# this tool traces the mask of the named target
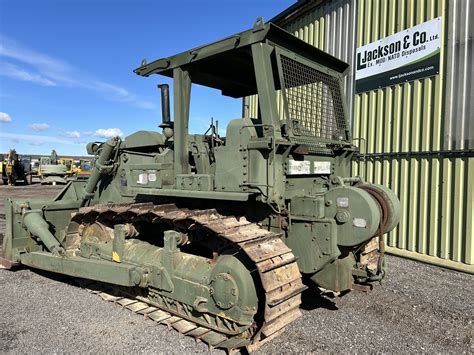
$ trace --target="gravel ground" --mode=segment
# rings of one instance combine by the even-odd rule
[[[474,311],[473,298],[474,276],[436,267],[388,255],[388,276],[382,285],[377,285],[371,293],[352,292],[340,298],[321,297],[312,291],[306,291],[303,296],[302,317],[288,327],[283,335],[260,349],[258,353],[305,352],[329,353],[344,352],[429,352],[474,353],[473,330]],[[210,351],[206,346],[133,313],[115,304],[108,303],[78,287],[67,277],[22,268],[16,271],[0,270],[0,353],[22,353],[145,352],[185,353]],[[15,196],[51,196],[58,192],[58,187],[44,187],[35,185],[27,187],[0,187],[0,199]],[[4,230],[4,220],[3,201],[0,201],[0,235]]]

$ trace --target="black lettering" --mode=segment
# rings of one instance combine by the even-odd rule
[[[419,44],[419,37],[420,33],[417,31],[415,33],[414,31],[413,38],[413,45],[415,46]]]
[[[421,43],[425,43],[426,41],[426,32],[422,32],[420,36],[420,41]]]
[[[361,55],[359,52],[357,55],[357,70],[360,70],[366,68],[366,60],[361,61]],[[365,58],[366,52],[364,52],[364,53],[364,59],[367,59]]]
[[[409,37],[407,34],[405,37],[404,35],[403,43],[403,47],[404,49],[408,49],[410,45],[409,38]]]
[[[413,44],[416,46],[420,44],[422,44],[426,42],[426,32],[421,32],[421,33],[417,31],[413,35]]]

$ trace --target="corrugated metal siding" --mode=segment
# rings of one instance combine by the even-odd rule
[[[390,187],[400,198],[403,207],[402,218],[398,228],[389,234],[387,243],[390,247],[406,250],[439,258],[474,265],[473,244],[473,225],[474,215],[473,206],[474,196],[472,180],[474,173],[474,158],[431,158],[402,158],[369,162],[360,165],[358,172],[366,175],[366,179],[371,182],[383,184]],[[397,252],[389,247],[388,251]],[[437,263],[436,258],[432,262]]]
[[[445,149],[472,149],[474,144],[474,104],[473,47],[472,43],[474,6],[470,0],[340,0],[330,1],[288,24],[285,28],[300,38],[352,64],[355,48],[442,15],[443,29],[440,74],[432,77],[360,94],[353,96],[353,71],[347,79],[346,86],[354,138],[359,139],[361,151],[369,155],[380,153],[378,158],[373,157],[363,162],[353,164],[353,175],[361,175],[371,182],[384,184],[395,191],[402,203],[402,216],[400,224],[387,238],[388,252],[474,273],[474,158],[461,158],[445,157],[436,154],[424,155],[416,152],[435,152]],[[250,101],[251,112],[256,116],[258,100],[254,96]],[[400,152],[408,152],[402,156],[395,156]]]
[[[474,89],[473,85],[474,75],[474,48],[473,44],[474,30],[474,2],[467,0],[452,0],[448,2],[448,24],[446,34],[446,81],[445,104],[445,112],[446,120],[444,130],[444,149],[474,149]]]
[[[456,82],[456,93],[466,92],[471,83],[460,77],[451,79],[454,69],[446,73],[445,57],[446,51],[442,49],[440,75],[361,94],[355,96],[353,132],[355,138],[363,138],[366,143],[366,153],[381,153],[382,158],[354,164],[354,173],[364,176],[369,181],[386,185],[393,189],[400,198],[402,205],[402,216],[399,226],[388,237],[388,251],[404,255],[400,250],[414,251],[405,255],[417,258],[416,254],[432,256],[427,261],[453,267],[440,260],[445,259],[460,263],[474,264],[473,242],[474,238],[472,206],[473,200],[474,158],[457,158],[416,155],[420,151],[438,151],[446,148],[444,143],[446,127],[453,127],[456,120],[465,126],[472,119],[471,115],[457,108],[450,108],[457,115],[445,116],[443,107],[444,89],[444,78],[448,77],[450,82]],[[439,16],[443,16],[444,33],[452,31],[465,39],[466,31],[451,28],[461,25],[466,27],[466,21],[455,22],[446,14],[446,2],[441,0],[403,1],[371,0],[358,0],[358,47]],[[454,61],[463,64],[468,56],[458,56],[463,50],[448,49]],[[412,152],[404,158],[393,158],[382,153]],[[465,52],[469,49],[467,43],[454,45],[462,48]],[[467,266],[457,265],[459,269],[473,270]],[[449,148],[464,148],[460,146],[448,144]],[[447,40],[445,34],[442,39],[445,46]],[[458,96],[456,100],[467,100]],[[472,73],[472,60],[469,68]],[[466,68],[457,71],[466,72]]]

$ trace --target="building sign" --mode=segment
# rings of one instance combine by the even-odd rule
[[[379,40],[358,48],[356,52],[356,93],[364,92],[422,78],[435,75],[439,73],[442,22],[441,16]]]

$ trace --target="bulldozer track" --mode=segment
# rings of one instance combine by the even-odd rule
[[[264,299],[255,317],[254,326],[239,334],[228,332],[225,328],[217,329],[213,323],[208,325],[195,321],[178,310],[185,305],[175,308],[159,308],[145,296],[128,294],[118,287],[81,280],[80,284],[105,300],[114,302],[136,313],[142,314],[156,322],[165,324],[184,334],[206,343],[211,347],[221,348],[231,350],[245,347],[251,352],[284,331],[286,326],[300,317],[301,292],[305,289],[294,255],[277,234],[267,230],[241,217],[220,215],[215,209],[197,210],[182,208],[172,205],[154,205],[146,202],[145,204],[112,204],[81,208],[71,219],[77,223],[84,224],[103,219],[118,223],[125,221],[132,223],[136,221],[146,221],[152,223],[166,223],[176,230],[185,233],[189,230],[205,232],[209,236],[218,237],[234,247],[243,250],[253,264],[254,271],[258,272]]]

